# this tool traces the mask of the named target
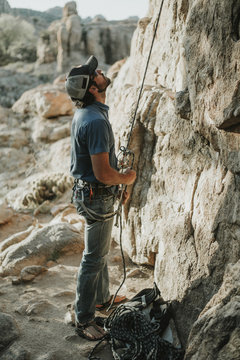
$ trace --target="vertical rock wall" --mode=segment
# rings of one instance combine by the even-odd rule
[[[165,0],[148,70],[143,93],[138,110],[130,148],[136,152],[135,167],[138,173],[137,180],[133,187],[131,200],[125,213],[124,230],[124,247],[131,256],[134,262],[154,265],[155,278],[165,299],[175,300],[176,318],[183,342],[186,343],[193,324],[210,299],[217,294],[230,263],[236,263],[240,257],[240,171],[240,124],[239,59],[240,45],[239,36],[240,2],[232,0]],[[123,145],[130,127],[129,121],[135,107],[160,5],[160,0],[150,0],[147,17],[140,20],[132,41],[131,55],[121,68],[109,93],[109,103],[113,109],[111,118],[118,141],[116,146]],[[199,354],[194,347],[194,331],[189,340],[191,351],[191,359],[207,359],[206,353]],[[219,343],[219,348],[212,348],[213,355],[218,352],[224,354],[224,347],[230,341],[230,334],[227,342]],[[231,296],[228,300],[231,308]],[[227,359],[236,359],[230,355]],[[219,359],[225,359],[223,354]],[[114,237],[118,237],[117,230]]]

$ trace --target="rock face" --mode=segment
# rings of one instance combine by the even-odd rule
[[[135,153],[135,166],[138,176],[136,182],[131,189],[131,199],[125,208],[123,245],[134,263],[154,266],[154,276],[164,299],[172,301],[180,337],[186,349],[186,360],[202,360],[207,358],[225,360],[237,360],[239,356],[239,328],[240,306],[239,281],[240,235],[240,200],[239,73],[239,2],[231,0],[214,0],[210,3],[203,0],[165,0],[138,109],[129,146]],[[14,106],[14,111],[0,108],[1,132],[0,157],[1,161],[0,196],[16,209],[34,210],[34,214],[53,213],[55,217],[50,224],[34,226],[7,237],[1,244],[1,275],[16,275],[28,279],[35,275],[49,260],[53,261],[70,246],[82,252],[82,236],[79,244],[82,225],[64,205],[57,210],[51,208],[51,202],[66,195],[72,184],[68,176],[70,144],[69,131],[71,107],[63,108],[59,105],[65,100],[60,84],[56,83],[45,88],[38,88],[25,95]],[[127,143],[127,137],[135,109],[161,1],[151,0],[147,17],[140,20],[132,40],[130,57],[125,61],[118,62],[111,71],[114,80],[108,93],[108,102],[111,106],[110,116],[116,137],[116,148]],[[106,48],[98,47],[100,37],[113,39],[104,29],[109,25],[100,17],[87,24],[89,30],[86,35],[81,20],[82,39],[102,55],[108,54]],[[72,22],[62,21],[61,26],[55,25],[59,32],[64,65],[65,50],[69,45],[69,33]],[[28,303],[25,311],[29,316],[50,308],[50,302],[43,299],[32,305]],[[4,204],[0,206],[1,227],[11,220],[12,212]],[[78,19],[72,4],[65,9],[64,18]],[[128,272],[128,279],[139,277],[143,280],[141,272]],[[118,239],[118,232],[114,229],[114,239]],[[57,105],[55,101],[58,96],[62,96]],[[15,352],[11,345],[9,356]],[[97,30],[96,23],[100,24],[101,32]],[[52,276],[49,270],[44,276]]]
[[[124,247],[135,262],[153,265],[156,280],[164,299],[176,299],[175,310],[182,341],[186,344],[190,330],[205,306],[220,289],[228,264],[237,262],[240,256],[240,228],[239,217],[240,183],[239,172],[240,146],[238,109],[239,105],[239,6],[235,1],[214,1],[210,4],[202,0],[189,1],[183,0],[174,1],[170,0],[164,2],[159,26],[157,31],[143,92],[138,109],[129,148],[135,152],[135,167],[139,176],[132,189],[131,200],[125,210]],[[111,119],[117,139],[116,147],[126,144],[130,121],[134,111],[161,1],[150,1],[149,12],[146,18],[140,20],[132,41],[131,56],[122,66],[108,95],[108,102],[111,106]],[[223,343],[216,345],[214,357],[236,359],[236,321],[229,316],[224,322],[234,324],[225,329]],[[202,349],[209,336],[204,329],[211,316],[209,311],[200,322],[202,338],[198,338],[198,348]],[[226,311],[239,314],[238,299],[226,298]],[[189,351],[188,359],[203,359],[196,348],[193,352]],[[219,309],[213,324],[220,324],[224,309]],[[212,339],[218,337],[219,326],[211,325]],[[194,348],[195,335],[189,338],[189,349]]]
[[[19,330],[13,318],[9,315],[1,312],[0,315],[0,330],[1,328],[0,335],[0,351],[1,351],[5,348],[14,340],[19,337]]]
[[[190,334],[188,351],[187,351],[185,359],[200,360],[205,359],[210,356],[215,357],[217,352],[219,360],[236,359],[239,357],[240,341],[240,330],[238,325],[240,317],[240,282],[239,278],[240,268],[240,260],[235,264],[229,264],[227,267],[222,286],[206,306],[202,313],[200,314],[199,319],[195,322]],[[216,331],[218,332],[218,336],[216,338]]]

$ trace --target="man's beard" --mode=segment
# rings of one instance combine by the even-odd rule
[[[104,89],[99,89],[99,86],[98,88],[98,92],[101,93],[106,92],[107,87],[111,84],[111,82],[110,78],[109,78],[102,74],[102,75],[104,78],[106,82],[106,87],[105,85]]]

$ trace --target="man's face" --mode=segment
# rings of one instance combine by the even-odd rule
[[[95,71],[95,74],[93,79],[97,86],[97,87],[100,91],[101,92],[105,92],[108,86],[110,85],[111,81],[110,79],[103,74],[102,70],[99,70],[99,69]]]

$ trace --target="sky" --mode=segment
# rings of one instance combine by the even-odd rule
[[[92,17],[99,14],[103,15],[107,20],[116,20],[125,19],[131,16],[137,16],[140,18],[145,16],[147,12],[148,8],[148,4],[149,0],[76,0],[77,5],[78,9],[78,13],[83,19],[89,16]],[[28,0],[8,0],[8,2],[11,7],[32,9],[42,11],[44,11],[55,6],[59,6],[63,7],[69,0],[42,0],[38,1]]]

